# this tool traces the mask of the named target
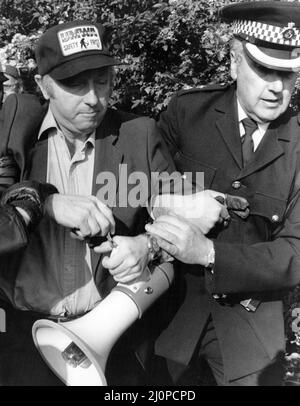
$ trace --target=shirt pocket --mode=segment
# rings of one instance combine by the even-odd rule
[[[267,194],[262,192],[256,191],[254,195],[253,199],[250,204],[250,211],[252,215],[262,216],[273,224],[278,225],[284,221],[284,216],[286,211],[287,205],[287,201],[281,198]]]
[[[210,188],[213,182],[217,170],[218,169],[202,161],[196,160],[189,156],[185,155],[179,151],[174,155],[174,160],[177,170],[184,174],[187,180],[188,180],[195,186],[202,191],[203,188],[208,189]]]

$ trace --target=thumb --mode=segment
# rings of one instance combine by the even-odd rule
[[[209,194],[210,197],[215,198],[220,196],[220,197],[224,198],[225,201],[225,194],[220,192],[208,189],[204,191],[208,194]]]
[[[230,219],[230,215],[226,207],[224,206],[222,206],[220,214],[220,220],[221,222],[223,221],[227,221],[227,223]]]
[[[113,248],[110,242],[108,241],[106,241],[104,242],[98,246],[94,248],[94,251],[99,254],[103,254],[111,252]]]

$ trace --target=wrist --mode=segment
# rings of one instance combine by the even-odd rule
[[[45,204],[46,200],[54,194],[58,194],[58,190],[57,189],[54,185],[47,183],[41,183],[43,184],[39,184],[39,191],[42,203]]]
[[[44,210],[45,212],[48,216],[53,218],[53,200],[54,200],[57,193],[55,194],[50,195],[45,199]]]
[[[157,196],[156,196],[152,209],[152,217],[155,219],[163,215],[168,215],[171,213],[175,214],[182,215],[183,197],[182,195],[170,194],[162,194]]]
[[[148,262],[151,262],[157,259],[161,254],[161,249],[159,246],[155,237],[148,233],[145,233],[144,235],[147,241],[148,257]]]
[[[145,233],[146,239],[147,237],[148,251],[148,262],[151,262],[156,264],[157,265],[166,262],[170,262],[174,260],[174,258],[161,248],[157,242],[157,240],[154,236],[149,233]]]

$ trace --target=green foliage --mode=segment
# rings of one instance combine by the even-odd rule
[[[95,21],[97,17],[95,13],[96,7],[96,1],[92,0],[78,1],[44,0],[0,0],[0,30],[0,62],[2,66],[8,63],[15,65],[20,69],[25,91],[32,93],[36,93],[40,96],[35,84],[34,75],[36,72],[36,64],[34,58],[34,51],[36,43],[41,34],[48,28],[59,23],[69,21],[76,19],[87,19],[91,21]]]
[[[70,21],[77,18],[82,18],[95,19],[96,16],[94,12],[96,1],[81,1],[41,0],[0,0],[0,12],[1,18],[0,37],[2,41],[11,40],[15,33],[26,35],[34,34],[39,31],[43,31],[53,25],[66,21]]]
[[[172,94],[176,91],[183,88],[201,85],[212,82],[222,83],[228,81],[228,57],[227,42],[229,37],[228,26],[217,21],[216,14],[218,7],[230,2],[226,0],[202,0],[198,1],[188,0],[176,0],[158,3],[154,1],[135,1],[137,7],[122,9],[124,2],[115,0],[106,5],[102,3],[98,6],[97,13],[111,32],[111,40],[113,52],[120,56],[128,64],[126,68],[120,69],[113,98],[114,102],[126,109],[131,107],[134,111],[156,117],[161,110],[165,108]]]
[[[126,63],[123,68],[119,68],[112,103],[124,109],[157,117],[160,111],[165,108],[171,95],[177,90],[188,87],[201,85],[212,82],[222,83],[228,81],[228,62],[227,41],[229,37],[227,25],[220,23],[216,17],[217,9],[232,0],[173,0],[158,3],[152,0],[100,0],[75,1],[47,0],[0,0],[0,11],[2,16],[0,28],[0,40],[3,46],[0,58],[1,63],[11,62],[16,64],[21,68],[27,84],[27,91],[35,91],[32,78],[35,72],[33,50],[37,39],[45,29],[62,22],[77,19],[87,19],[91,21],[100,21],[106,26],[112,52]]]

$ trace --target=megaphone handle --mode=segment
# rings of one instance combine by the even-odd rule
[[[112,291],[119,291],[125,294],[130,297],[138,308],[139,318],[141,318],[145,311],[169,288],[174,278],[174,274],[173,265],[169,263],[165,263],[155,267],[149,278],[140,282],[134,284],[128,285],[120,283],[117,284]]]

